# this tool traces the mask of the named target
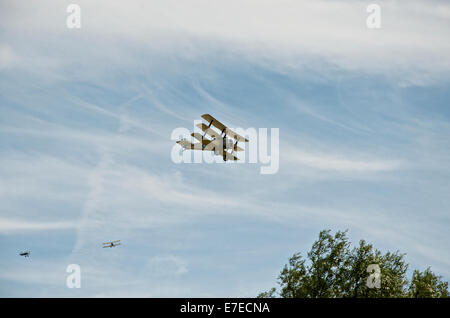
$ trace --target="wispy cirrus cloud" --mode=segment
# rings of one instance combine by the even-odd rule
[[[19,59],[18,57],[10,46],[0,44],[0,70],[7,69],[15,66]]]
[[[208,56],[212,44],[218,52],[223,45],[248,59],[282,71],[312,69],[329,72],[322,62],[326,61],[329,65],[352,71],[386,74],[407,85],[424,85],[447,77],[450,67],[450,47],[447,41],[441,41],[442,37],[448,37],[450,30],[446,21],[450,10],[447,3],[440,1],[412,1],[404,2],[378,1],[381,7],[382,29],[372,31],[366,27],[367,3],[357,0],[342,2],[325,0],[311,1],[285,1],[281,3],[270,0],[260,1],[251,0],[241,1],[215,1],[193,0],[188,2],[170,1],[139,1],[134,5],[104,1],[79,1],[85,22],[79,31],[69,31],[64,24],[65,9],[68,3],[49,1],[23,4],[16,2],[7,2],[8,14],[2,15],[2,23],[5,27],[18,30],[34,29],[36,33],[50,31],[58,36],[67,36],[77,52],[91,50],[83,44],[102,39],[104,45],[116,49],[92,53],[96,60],[108,63],[118,63],[130,66],[142,59],[128,59],[133,55],[125,54],[124,47],[117,47],[117,42],[108,38],[111,34],[118,39],[131,43],[134,51],[138,48],[170,53],[175,56],[174,50],[182,52],[180,57],[192,59]],[[64,61],[64,57],[55,52],[54,59]],[[208,48],[203,45],[205,41],[210,44]]]
[[[349,173],[382,172],[398,170],[404,166],[400,160],[389,160],[369,158],[362,159],[360,155],[347,156],[349,155],[310,152],[299,149],[284,152],[284,157],[287,163],[294,165],[306,166],[315,169]],[[368,156],[366,153],[364,156]]]
[[[2,2],[0,23],[4,29],[0,93],[0,190],[1,206],[2,261],[8,271],[0,276],[15,288],[1,291],[1,295],[128,296],[254,296],[275,280],[272,276],[291,253],[307,248],[321,228],[348,229],[355,239],[364,238],[385,249],[407,251],[413,264],[439,266],[439,272],[448,275],[448,250],[445,244],[448,206],[448,113],[445,106],[449,66],[448,5],[440,1],[382,2],[382,30],[366,29],[366,3],[359,1],[193,1],[161,1],[124,3],[107,1],[81,1],[82,29],[69,31],[65,25],[67,1]],[[194,120],[207,111],[233,127],[280,127],[280,169],[277,175],[261,176],[256,165],[175,165],[170,159],[172,129],[182,126],[191,129]],[[80,262],[87,284],[78,292],[65,288],[65,265]],[[45,259],[38,268],[16,267],[16,252],[31,241],[37,249],[33,257]],[[112,239],[122,239],[121,249],[102,249],[100,243]]]
[[[33,231],[41,231],[60,230],[75,229],[78,224],[78,220],[61,222],[35,222],[27,220],[14,219],[10,219],[0,218],[0,233],[4,234],[8,234],[20,232]]]

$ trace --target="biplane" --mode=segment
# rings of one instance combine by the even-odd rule
[[[121,245],[120,240],[115,240],[117,241],[106,242],[102,244],[104,245],[103,248],[109,248],[107,247],[111,248],[116,246]]]
[[[193,133],[190,135],[199,141],[196,144],[185,139],[182,139],[176,142],[185,150],[190,150],[213,151],[215,155],[221,155],[224,161],[231,160],[235,161],[239,160],[234,154],[239,151],[245,150],[238,146],[238,142],[248,142],[248,139],[245,138],[233,131],[209,114],[203,114],[201,117],[209,124],[200,123],[196,126],[203,131],[203,134],[197,133]],[[211,127],[214,127],[219,130],[217,131]],[[231,149],[231,152],[227,151]]]
[[[19,253],[20,256],[29,257],[31,252],[30,251],[27,251]]]

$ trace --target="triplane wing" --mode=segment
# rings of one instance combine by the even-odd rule
[[[203,149],[204,150],[214,150],[215,145],[216,146],[221,146],[216,141],[227,142],[227,141],[234,142],[228,138],[224,137],[222,137],[215,131],[203,123],[201,124],[196,125],[212,138],[213,136],[213,140],[208,139],[204,136],[198,133],[193,133],[190,135],[194,137],[198,140],[205,146],[209,145],[210,146]],[[245,150],[236,145],[234,145],[233,150],[236,151],[242,151]]]
[[[201,135],[202,134],[196,133],[192,133],[191,136],[193,136],[195,138],[205,146],[206,146],[212,142],[212,140],[210,140]]]
[[[186,140],[181,140],[176,142],[181,145],[184,149],[193,150],[204,150],[201,143],[193,143]]]
[[[197,127],[201,129],[203,131],[210,136],[215,139],[217,139],[221,138],[221,134],[216,132],[216,131],[212,129],[205,124],[203,123],[199,123],[201,124],[197,124]]]
[[[206,120],[209,124],[210,125],[212,125],[221,131],[222,134],[225,133],[225,136],[228,136],[233,138],[238,141],[244,142],[248,142],[248,139],[247,139],[231,130],[219,121],[209,114],[203,114],[201,117]]]
[[[206,120],[209,124],[210,126],[211,124],[218,129],[223,132],[226,127],[225,125],[224,125],[219,121],[209,114],[203,114],[201,117]]]

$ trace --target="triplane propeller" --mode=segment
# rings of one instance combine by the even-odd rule
[[[203,131],[203,135],[199,133],[193,133],[190,135],[200,142],[193,143],[185,139],[176,142],[185,150],[190,150],[213,151],[215,155],[222,155],[224,161],[231,160],[235,161],[239,160],[234,154],[235,152],[245,150],[238,146],[238,142],[247,142],[249,140],[236,133],[217,120],[212,116],[208,114],[203,114],[201,117],[208,122],[208,125],[201,123],[196,126]],[[211,126],[218,128],[219,132],[211,128]],[[212,139],[206,138],[207,134]],[[232,150],[230,152],[226,150]]]
[[[107,247],[111,248],[116,246],[121,245],[120,240],[115,240],[117,241],[106,242],[102,244],[104,245],[103,248],[109,248]]]

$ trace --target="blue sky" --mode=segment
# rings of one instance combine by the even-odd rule
[[[412,269],[431,269],[450,279],[450,249],[448,231],[450,224],[450,115],[449,100],[450,42],[450,6],[444,1],[381,2],[382,29],[370,30],[365,26],[367,1],[202,1],[137,1],[113,4],[108,1],[80,1],[82,29],[66,29],[66,1],[3,1],[1,5],[0,83],[0,297],[252,297],[276,284],[278,273],[294,252],[306,253],[321,229],[348,230],[353,244],[364,238],[383,251],[402,251]],[[174,164],[169,157],[174,143],[169,137],[175,127],[193,128],[193,122],[206,112],[233,127],[280,128],[280,169],[276,175],[261,175],[259,164]],[[73,263],[81,265],[81,289],[66,288],[66,267]],[[102,242],[121,238],[123,245],[114,249],[101,249]],[[21,250],[32,250],[29,260],[17,256]]]

